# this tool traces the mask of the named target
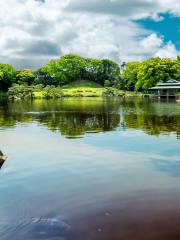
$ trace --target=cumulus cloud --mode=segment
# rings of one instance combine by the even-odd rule
[[[19,52],[19,54],[23,54],[22,53],[27,56],[31,55],[34,56],[49,56],[53,57],[61,54],[61,51],[57,43],[44,40],[36,40],[32,42],[31,42],[26,46],[25,46],[23,50]]]
[[[125,18],[137,19],[143,17],[148,16],[150,11],[155,9],[157,6],[156,2],[154,1],[133,0],[127,0],[129,1],[121,0],[95,0],[87,1],[81,0],[75,1],[77,0],[71,0],[67,6],[66,9],[69,11],[83,12],[84,11],[94,13],[109,14],[114,15],[114,14],[122,17]]]
[[[157,51],[155,55],[156,56],[163,58],[176,58],[179,54],[175,46],[170,42],[164,46]]]
[[[151,34],[145,38],[140,41],[140,45],[145,49],[152,51],[157,49],[158,48],[162,46],[163,42],[163,41],[162,37],[158,37],[157,34],[153,33]]]
[[[179,16],[180,14],[180,2],[177,0],[93,0],[89,1],[79,0],[69,0],[69,2],[66,7],[68,11],[77,11],[81,12],[83,11],[96,13],[109,14],[115,14],[122,17],[130,19],[140,19],[143,17],[151,17],[157,19],[159,15],[157,14],[168,11],[173,13],[174,14]]]
[[[80,0],[7,0],[1,3],[0,14],[0,61],[11,63],[19,68],[36,68],[47,62],[52,58],[57,58],[61,55],[71,53],[76,53],[88,57],[111,58],[117,61],[141,60],[147,57],[157,55],[175,57],[177,51],[172,43],[165,44],[162,36],[156,34],[143,28],[133,21],[135,19],[140,19],[148,17],[155,21],[159,21],[163,20],[160,14],[168,11],[177,16],[180,12],[180,3],[176,0],[90,0],[88,1]]]

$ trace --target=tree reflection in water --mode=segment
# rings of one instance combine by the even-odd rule
[[[16,126],[19,123],[29,123],[33,121],[39,122],[41,124],[46,126],[53,131],[60,131],[61,134],[67,137],[79,137],[87,133],[92,133],[111,131],[117,129],[119,126],[121,130],[130,129],[140,129],[148,134],[157,136],[163,134],[176,133],[178,139],[180,136],[180,104],[173,102],[160,102],[148,100],[136,99],[131,99],[125,100],[117,98],[105,99],[80,99],[78,98],[74,99],[55,100],[38,100],[23,102],[4,102],[0,104],[0,128],[7,128]]]

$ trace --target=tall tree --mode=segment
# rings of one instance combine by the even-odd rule
[[[165,82],[170,79],[175,79],[179,81],[180,81],[180,62],[176,60],[170,59],[165,59],[167,58],[162,59],[158,57],[155,58],[151,58],[143,62],[142,63],[139,68],[138,73],[138,77],[137,75],[138,80],[135,86],[136,91],[137,90],[146,90],[151,87],[155,85],[159,82]]]
[[[19,84],[26,84],[30,85],[34,83],[35,77],[35,75],[32,70],[28,69],[26,70],[18,70],[16,76],[16,82]]]
[[[119,65],[115,62],[111,60],[107,59],[104,59],[100,62],[102,62],[103,68],[102,78],[102,82],[104,85],[104,81],[107,80],[112,84],[110,85],[117,85],[119,84],[120,76],[120,69]]]
[[[129,62],[129,64],[128,62],[124,68],[124,71],[122,72],[121,79],[121,88],[125,90],[133,91],[135,90],[135,86],[138,80],[138,74],[140,65],[141,67],[141,62]]]
[[[7,91],[9,87],[10,87],[12,83],[15,78],[16,74],[16,71],[11,65],[7,64],[0,64],[0,90],[3,91]]]

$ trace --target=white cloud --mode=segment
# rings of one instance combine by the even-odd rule
[[[164,17],[156,13],[154,13],[153,15],[152,13],[151,19],[155,21],[155,22],[159,22],[164,20]]]
[[[152,33],[141,41],[140,44],[143,48],[151,51],[155,50],[160,47],[162,46],[163,42],[163,41],[162,37],[158,37],[157,34],[153,33]]]
[[[165,51],[171,52],[171,56],[175,56],[176,51],[175,46],[169,47],[163,43],[163,38],[158,36],[154,33],[145,29],[132,21],[132,19],[140,19],[145,17],[149,17],[157,21],[163,20],[159,13],[169,11],[176,15],[180,14],[179,1],[173,0],[86,0],[46,0],[43,4],[43,1],[23,0],[6,0],[1,3],[0,14],[0,61],[11,63],[20,68],[38,67],[52,58],[58,58],[60,54],[73,53],[77,53],[84,56],[93,57],[113,58],[118,61],[138,60],[158,54],[165,55]]]
[[[92,0],[88,1],[80,0],[69,0],[69,2],[66,7],[67,7],[67,10],[71,11],[90,12],[106,14],[115,14],[124,18],[133,19],[140,19],[144,17],[151,17],[157,19],[158,19],[159,13],[165,12],[169,11],[178,16],[180,15],[180,4],[179,0]]]
[[[161,48],[156,52],[155,56],[158,56],[162,58],[176,58],[178,54],[178,52],[174,45],[174,43],[173,45],[170,41],[167,45],[163,46],[163,48]]]
[[[180,1],[178,0],[158,0],[160,7],[161,11],[168,11],[177,16],[180,16]]]

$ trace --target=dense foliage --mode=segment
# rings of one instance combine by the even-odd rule
[[[142,63],[140,62],[131,62],[127,63],[125,68],[123,72],[122,71],[121,83],[120,87],[125,90],[133,91],[135,90],[135,86],[138,80],[139,67],[140,67]]]
[[[7,91],[8,89],[12,84],[16,77],[16,71],[11,65],[7,64],[0,64],[0,91]]]
[[[159,82],[165,82],[170,79],[174,79],[178,81],[180,81],[180,62],[177,57],[177,60],[169,59],[162,59],[158,57],[154,58],[151,58],[145,61],[141,62],[131,62],[127,63],[125,68],[122,74],[122,87],[126,90],[134,91],[132,90],[141,91],[148,90],[149,88],[154,86]]]
[[[73,54],[69,54],[56,60],[53,60],[36,71],[28,70],[17,70],[8,64],[0,64],[0,92],[7,92],[8,88],[10,95],[17,92],[19,94],[31,96],[32,94],[32,86],[36,86],[47,87],[47,95],[51,95],[52,90],[59,97],[59,89],[57,94],[55,88],[56,87],[63,87],[77,81],[90,81],[105,87],[114,87],[128,91],[145,91],[156,84],[161,81],[165,82],[169,79],[174,79],[180,82],[180,64],[179,57],[176,59],[162,59],[158,57],[149,59],[141,62],[129,62],[123,65],[122,70],[117,62],[107,59],[84,58]],[[48,86],[54,86],[49,91]]]
[[[180,81],[180,63],[178,60],[166,59],[155,58],[151,58],[151,59],[145,61],[141,63],[140,67],[138,69],[138,74],[137,81],[135,85],[135,89],[138,90],[146,90],[155,85],[160,81],[165,82],[170,79],[175,79],[179,81]]]
[[[62,57],[58,60],[53,60],[48,64],[44,66],[37,71],[37,83],[41,83],[45,85],[50,85],[61,86],[77,80],[86,80],[95,82],[99,84],[104,85],[105,81],[109,81],[109,85],[113,85],[120,80],[120,69],[119,65],[111,60],[107,59],[102,60],[98,59],[90,58],[85,58],[75,55],[70,54]]]
[[[19,84],[26,84],[30,85],[34,84],[35,80],[35,73],[32,72],[34,71],[27,69],[29,70],[18,70],[16,73],[16,78],[15,82]]]

